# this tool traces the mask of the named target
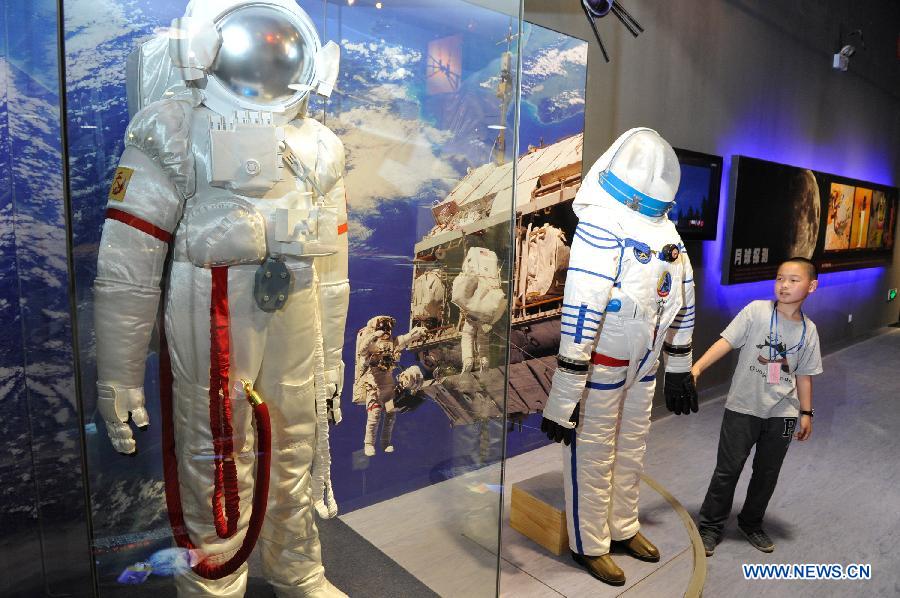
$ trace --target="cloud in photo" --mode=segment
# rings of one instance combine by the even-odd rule
[[[400,81],[412,78],[416,74],[418,65],[422,59],[422,53],[402,46],[387,43],[382,40],[365,42],[352,42],[344,38],[341,43],[345,58],[349,62],[360,61],[367,65],[366,70],[373,81]]]
[[[410,200],[430,191],[443,195],[461,178],[446,158],[437,154],[435,150],[451,138],[451,133],[428,126],[416,119],[401,119],[384,107],[358,107],[339,114],[328,124],[342,140],[346,149],[346,184],[351,202],[351,218],[375,213],[383,202],[395,200]]]

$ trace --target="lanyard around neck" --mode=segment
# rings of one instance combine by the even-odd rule
[[[785,349],[783,356],[786,358],[789,353],[799,352],[802,348],[804,343],[806,331],[806,324],[805,317],[801,309],[800,311],[802,325],[802,329],[799,342],[792,347]],[[777,307],[778,301],[773,302],[773,311],[770,320],[770,341],[774,344],[777,333],[778,325]],[[779,356],[776,347],[769,345],[770,361]]]

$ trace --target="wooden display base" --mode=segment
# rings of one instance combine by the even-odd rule
[[[565,501],[563,485],[563,476],[561,470],[538,475],[512,485],[510,517],[511,527],[558,556],[567,551],[569,547],[565,510]]]

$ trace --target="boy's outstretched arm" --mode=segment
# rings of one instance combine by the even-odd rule
[[[796,385],[801,411],[812,411],[812,376],[808,375],[796,375]],[[796,437],[800,441],[804,441],[810,438],[812,433],[812,417],[808,415],[800,415]]]
[[[723,338],[719,338],[693,365],[691,372],[694,378],[695,384],[703,371],[730,352],[733,348],[731,344]]]

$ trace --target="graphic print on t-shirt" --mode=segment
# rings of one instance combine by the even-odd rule
[[[773,362],[781,363],[781,370],[786,373],[790,372],[787,360],[787,347],[776,331],[772,331],[761,343],[755,345],[760,351],[757,360],[760,364],[767,364]]]

